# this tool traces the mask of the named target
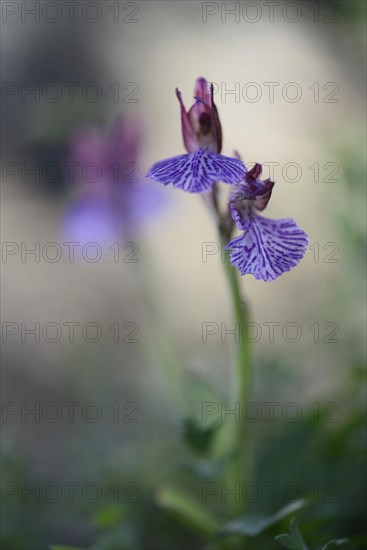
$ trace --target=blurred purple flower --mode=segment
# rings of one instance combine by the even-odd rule
[[[64,233],[67,239],[72,241],[85,242],[111,243],[131,233],[159,211],[164,199],[160,190],[144,178],[140,178],[138,161],[142,142],[142,128],[135,122],[120,115],[116,119],[107,133],[103,133],[99,128],[93,127],[84,128],[75,132],[71,139],[71,160],[74,170],[72,180],[76,197],[75,202],[66,214],[64,224]]]
[[[192,193],[201,193],[210,191],[214,183],[218,181],[231,184],[241,181],[247,170],[241,160],[220,155],[222,144],[222,131],[217,109],[214,103],[213,85],[209,85],[205,78],[197,78],[195,86],[195,102],[187,113],[182,100],[181,94],[177,88],[176,93],[180,104],[183,141],[188,154],[169,158],[156,163],[148,170],[147,177],[166,185],[172,183],[174,187]]]
[[[265,281],[272,281],[299,263],[306,251],[308,243],[308,237],[297,225],[292,219],[271,220],[256,214],[255,210],[261,211],[265,209],[270,199],[274,183],[269,179],[264,181],[260,180],[262,169],[261,164],[257,164],[246,175],[243,183],[235,185],[231,193],[229,205],[232,217],[236,224],[244,233],[233,239],[227,244],[226,249],[231,250],[230,259],[232,264],[237,267],[242,275],[251,274],[257,279],[261,279]]]

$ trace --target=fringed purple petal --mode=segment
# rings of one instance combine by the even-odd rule
[[[225,249],[231,250],[230,259],[232,264],[237,267],[242,275],[251,274],[258,280],[270,281],[274,280],[286,271],[297,265],[304,255],[308,244],[308,237],[297,225],[292,219],[273,220],[251,213],[251,225],[245,233],[229,242]]]
[[[147,174],[148,177],[165,185],[172,183],[175,188],[179,188],[190,193],[200,193],[209,191],[216,181],[222,181],[229,184],[236,183],[242,180],[246,172],[246,168],[240,160],[209,152],[204,149],[200,149],[194,153],[170,158],[156,163],[150,169]]]
[[[215,176],[215,181],[221,181],[227,184],[239,183],[244,177],[247,172],[247,169],[242,161],[216,153],[209,153],[205,152],[204,161],[208,168],[208,172],[213,174],[213,178]]]

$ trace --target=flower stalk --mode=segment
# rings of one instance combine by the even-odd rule
[[[234,489],[239,483],[241,495],[246,482],[252,481],[252,464],[250,443],[242,411],[245,404],[249,401],[251,390],[251,357],[248,339],[243,334],[243,327],[249,322],[249,310],[248,305],[241,295],[240,282],[237,269],[229,261],[227,256],[224,265],[225,273],[230,293],[232,306],[232,312],[235,326],[239,326],[241,336],[236,351],[236,356],[231,388],[231,407],[240,409],[240,421],[234,424],[235,428],[231,430],[230,442],[232,458],[226,478],[230,489]],[[228,242],[231,231],[220,224],[219,231],[221,242]],[[244,502],[241,498],[239,503],[234,502],[234,513],[243,511]]]

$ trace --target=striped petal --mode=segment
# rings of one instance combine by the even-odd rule
[[[242,161],[215,153],[211,153],[204,149],[200,149],[194,153],[179,156],[160,161],[153,165],[146,176],[165,185],[172,183],[175,188],[179,188],[190,193],[200,193],[209,191],[215,182],[220,181],[230,184],[238,182],[242,180],[246,172],[246,168]]]
[[[308,243],[308,237],[297,225],[292,219],[273,220],[251,213],[251,224],[247,231],[229,242],[226,248],[231,251],[230,258],[232,265],[236,266],[242,275],[252,274],[257,280],[272,281],[299,263],[306,251]]]

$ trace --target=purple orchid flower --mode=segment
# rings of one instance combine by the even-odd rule
[[[99,128],[91,127],[78,130],[71,139],[71,159],[75,166],[73,181],[75,185],[76,199],[74,204],[67,213],[64,222],[64,235],[69,240],[81,242],[111,243],[130,233],[157,211],[163,202],[161,193],[154,185],[144,179],[139,178],[138,160],[141,147],[142,135],[140,126],[135,122],[120,115],[115,120],[109,131],[105,135]]]
[[[181,94],[177,88],[176,93],[180,104],[183,141],[188,154],[176,156],[155,163],[148,171],[146,176],[167,186],[170,182],[175,187],[191,193],[201,193],[210,191],[215,182],[220,181],[229,184],[240,182],[248,170],[240,159],[227,157],[220,154],[222,146],[222,133],[220,121],[213,97],[213,85],[209,85],[205,78],[198,78],[195,85],[195,102],[187,113],[182,100]]]
[[[260,180],[262,169],[261,164],[257,164],[245,176],[244,182],[234,186],[230,196],[229,207],[235,225],[245,233],[233,239],[227,244],[226,249],[230,250],[230,262],[239,269],[241,275],[251,274],[257,279],[272,281],[299,263],[306,251],[308,243],[308,237],[297,225],[293,219],[284,219],[274,220],[262,217],[255,212],[264,210],[269,202],[274,184],[270,179],[264,181]]]

